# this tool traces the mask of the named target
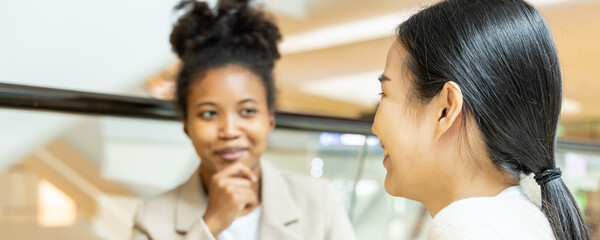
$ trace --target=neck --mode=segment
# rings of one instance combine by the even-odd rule
[[[518,185],[518,181],[511,177],[510,174],[502,172],[492,165],[490,159],[486,159],[488,164],[474,168],[464,168],[463,171],[457,171],[441,181],[446,184],[437,185],[437,189],[432,189],[431,193],[426,196],[422,202],[432,217],[434,217],[444,208],[456,201],[463,199],[475,197],[488,197],[495,196],[504,190],[512,186]]]

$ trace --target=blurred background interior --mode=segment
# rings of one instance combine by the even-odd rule
[[[0,150],[0,239],[128,239],[133,215],[140,200],[174,187],[188,178],[199,162],[167,102],[151,99],[170,99],[173,88],[172,76],[177,70],[177,62],[168,42],[171,27],[177,16],[172,10],[178,0],[91,1],[87,0],[1,0],[0,5],[0,84]],[[270,146],[264,158],[279,167],[330,180],[349,214],[359,239],[423,239],[430,216],[417,202],[388,196],[382,185],[385,176],[378,139],[370,134],[370,122],[378,102],[379,84],[377,77],[382,71],[395,26],[420,8],[433,2],[423,0],[259,0],[273,14],[285,38],[280,46],[282,57],[275,69],[279,93],[279,125],[270,137]],[[553,32],[561,60],[564,79],[564,103],[559,130],[558,165],[564,170],[564,179],[574,194],[593,232],[600,231],[600,82],[600,0],[531,0],[545,16]],[[30,88],[26,86],[36,86],[54,89]]]

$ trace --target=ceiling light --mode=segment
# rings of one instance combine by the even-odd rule
[[[283,41],[280,45],[280,51],[284,54],[290,54],[321,49],[362,41],[380,38],[384,37],[393,36],[395,28],[402,22],[409,18],[416,10],[412,10],[404,11],[391,14],[383,15],[376,17],[365,19],[324,27],[303,33],[284,37]]]

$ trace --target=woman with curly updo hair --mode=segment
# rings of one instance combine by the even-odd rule
[[[355,239],[351,224],[328,182],[307,176],[280,171],[261,158],[267,146],[268,136],[274,127],[275,89],[272,71],[276,60],[280,57],[276,44],[281,38],[278,28],[263,12],[251,7],[248,0],[221,0],[213,10],[205,2],[183,1],[176,8],[186,12],[175,25],[170,39],[173,49],[182,61],[182,67],[177,79],[177,102],[185,134],[189,137],[201,161],[199,168],[186,182],[174,189],[141,203],[136,216],[132,239],[278,239]]]

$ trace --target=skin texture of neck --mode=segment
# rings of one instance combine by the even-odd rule
[[[487,156],[480,148],[479,150],[473,149],[473,154],[458,154],[455,148],[445,148],[441,154],[438,154],[440,160],[449,163],[453,163],[453,172],[449,174],[442,174],[443,176],[437,180],[441,181],[427,195],[418,200],[423,203],[433,218],[445,207],[458,200],[475,197],[490,197],[498,194],[507,188],[518,185],[518,180],[515,180],[510,174],[500,171],[492,164],[492,160],[487,157],[483,157],[476,159],[469,156]],[[466,150],[461,148],[461,152],[469,152]]]
[[[498,194],[507,188],[517,185],[506,181],[499,181],[496,179],[491,179],[487,177],[483,177],[481,173],[478,177],[470,178],[473,180],[458,180],[454,187],[448,188],[445,190],[440,189],[441,191],[438,197],[423,201],[424,204],[432,217],[435,217],[441,210],[449,205],[453,202],[463,199],[475,197],[490,197]]]

